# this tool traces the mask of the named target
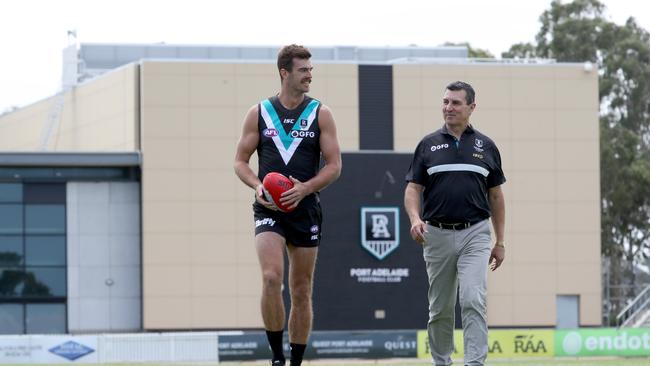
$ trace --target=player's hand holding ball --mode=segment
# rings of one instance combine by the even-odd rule
[[[292,205],[285,201],[281,201],[282,194],[294,188],[294,183],[288,177],[276,172],[270,172],[263,178],[263,192],[264,196],[269,203],[273,205],[279,210],[283,212],[292,212],[296,205]]]

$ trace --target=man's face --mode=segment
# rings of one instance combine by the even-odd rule
[[[445,123],[451,126],[459,126],[469,124],[469,118],[477,104],[473,103],[468,105],[466,101],[466,92],[463,90],[454,91],[450,90],[446,90],[443,99],[443,108],[442,110]]]
[[[294,58],[292,62],[293,66],[292,71],[286,71],[285,81],[288,87],[304,93],[309,92],[310,86],[312,79],[312,73],[313,68],[309,59],[304,59]]]

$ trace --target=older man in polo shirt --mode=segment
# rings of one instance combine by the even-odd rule
[[[413,239],[422,245],[429,282],[429,312],[428,331],[431,353],[435,365],[452,365],[451,356],[453,351],[454,307],[458,288],[464,332],[465,365],[484,365],[488,349],[486,307],[487,275],[488,267],[495,271],[505,258],[504,232],[505,210],[504,198],[501,186],[505,181],[499,152],[494,142],[471,126],[469,119],[476,106],[474,89],[467,83],[458,81],[448,85],[444,94],[442,110],[445,124],[440,129],[424,137],[417,146],[406,179],[408,183],[405,192],[404,204],[411,223],[410,233]],[[496,239],[493,246],[489,223],[491,216]]]

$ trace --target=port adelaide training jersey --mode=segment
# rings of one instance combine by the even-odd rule
[[[501,166],[501,157],[496,145],[492,140],[469,125],[459,140],[450,134],[445,126],[422,139],[415,150],[411,166],[406,176],[406,180],[424,186],[423,199],[423,220],[447,223],[476,222],[490,218],[490,209],[487,195],[488,189],[502,184],[506,181]]]

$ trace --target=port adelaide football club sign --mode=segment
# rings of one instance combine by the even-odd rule
[[[385,258],[399,246],[399,209],[395,207],[363,207],[361,210],[361,246],[380,261]]]

